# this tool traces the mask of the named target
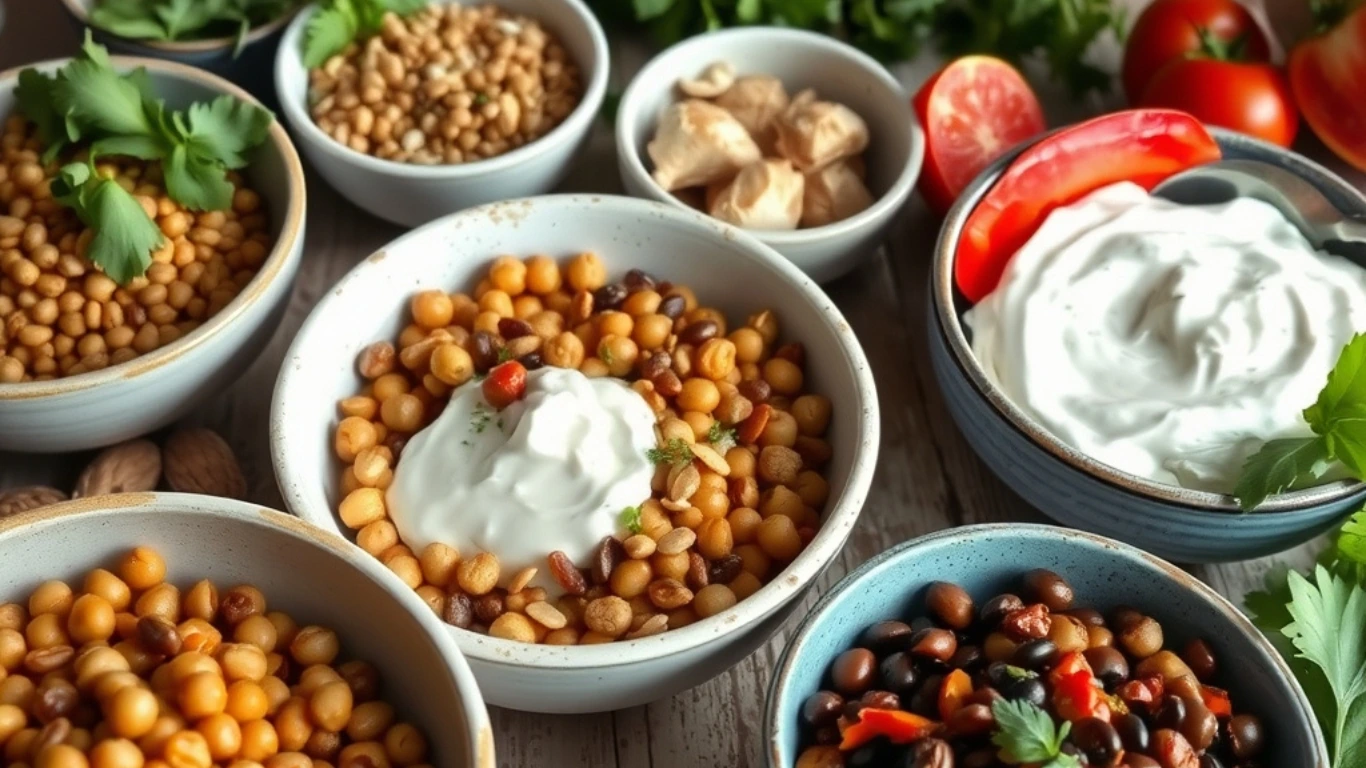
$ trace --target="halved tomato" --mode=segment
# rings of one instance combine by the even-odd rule
[[[1217,144],[1199,121],[1187,113],[1171,110],[1147,109],[1112,113],[1061,130],[1031,146],[1019,155],[969,216],[959,241],[955,262],[955,277],[958,287],[970,301],[978,302],[994,291],[1011,257],[1019,250],[1053,209],[1067,205],[1104,186],[1127,180],[1149,189],[1169,176],[1190,167],[1216,160],[1222,155]]]
[[[1300,42],[1291,52],[1287,66],[1291,89],[1305,119],[1324,143],[1337,155],[1359,169],[1366,170],[1366,73],[1366,5],[1362,5],[1324,34]]]
[[[995,159],[1017,144],[1043,131],[1046,123],[1038,99],[1018,71],[1002,60],[987,56],[975,55],[960,58],[950,63],[924,83],[911,102],[925,132],[926,152],[918,187],[931,209],[942,215],[973,178]]]

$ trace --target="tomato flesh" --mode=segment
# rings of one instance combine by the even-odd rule
[[[1267,37],[1247,9],[1234,0],[1154,0],[1139,16],[1129,34],[1124,53],[1121,76],[1126,96],[1131,104],[1137,104],[1153,76],[1169,63],[1202,50],[1201,31],[1227,46],[1241,39],[1240,60],[1252,62],[1269,62],[1270,52]]]
[[[527,372],[525,367],[516,360],[503,363],[492,369],[482,383],[482,392],[486,401],[496,409],[501,410],[525,395]]]
[[[1010,165],[969,216],[959,240],[955,261],[955,281],[966,298],[975,303],[994,291],[1011,257],[1020,249],[1052,210],[1072,203],[1099,188],[1127,180],[1149,189],[1176,172],[1219,159],[1221,155],[1218,145],[1198,120],[1186,113],[1170,110],[1145,109],[1117,112],[1062,129],[1023,151]]]
[[[914,96],[912,104],[926,136],[926,155],[918,186],[930,209],[943,215],[965,187],[991,162],[1017,144],[1042,132],[1045,127],[1042,109],[1035,95],[1018,71],[1005,62],[989,56],[966,56],[952,62],[927,81]]]
[[[1362,96],[1366,83],[1366,6],[1362,6],[1327,33],[1299,44],[1292,50],[1287,66],[1291,89],[1305,119],[1324,143],[1337,155],[1359,169],[1366,170],[1366,99]]]
[[[1205,123],[1230,129],[1286,147],[1291,146],[1298,131],[1299,117],[1287,80],[1276,67],[1266,64],[1233,62],[1204,58],[1189,58],[1174,61],[1162,68],[1150,81],[1140,102],[1143,107],[1163,107],[1189,112]]]

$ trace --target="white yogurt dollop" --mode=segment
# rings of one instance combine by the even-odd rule
[[[1134,475],[1195,489],[1230,492],[1246,457],[1270,439],[1311,434],[1300,412],[1315,401],[1342,349],[1358,329],[1366,329],[1366,271],[1344,259],[1316,251],[1293,225],[1270,205],[1246,197],[1215,206],[1183,206],[1150,195],[1127,181],[1103,189],[1053,213],[1011,261],[997,289],[967,313],[976,358],[1008,398],[1061,440],[1097,460]]]
[[[468,558],[474,549],[497,555],[505,575],[532,565],[547,573],[545,557],[559,549],[578,565],[587,565],[596,546],[605,536],[618,533],[620,512],[649,498],[654,468],[645,453],[656,445],[654,414],[641,396],[617,379],[591,379],[574,370],[547,367],[528,373],[526,396],[498,412],[486,403],[478,381],[456,388],[442,414],[406,444],[387,495],[388,511],[404,542],[416,551],[435,541],[456,547]]]

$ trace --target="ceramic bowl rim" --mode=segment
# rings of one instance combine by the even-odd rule
[[[450,628],[465,655],[491,666],[562,671],[614,667],[650,661],[706,646],[717,639],[733,637],[753,627],[800,595],[839,554],[861,512],[872,481],[880,445],[879,406],[872,369],[846,318],[813,280],[780,254],[742,231],[697,212],[679,211],[653,201],[614,195],[575,193],[537,196],[479,206],[438,218],[380,247],[375,253],[387,253],[461,219],[484,219],[504,208],[538,205],[570,211],[587,206],[667,219],[711,240],[733,243],[737,258],[752,258],[795,292],[794,298],[810,303],[844,355],[857,399],[848,404],[854,429],[849,474],[843,494],[831,502],[814,539],[797,558],[763,587],[725,612],[659,635],[605,644],[560,649],[568,655],[548,659],[542,646],[477,635]],[[296,430],[284,430],[283,393],[292,386],[304,344],[316,345],[324,307],[339,300],[338,291],[350,285],[364,285],[366,276],[394,258],[365,259],[335,284],[309,315],[286,353],[271,401],[271,457],[286,507],[305,521],[325,517],[340,529],[332,508],[315,509],[295,479],[293,467],[299,455],[329,454],[327,435],[295,436]],[[296,442],[315,439],[321,448],[295,450]],[[361,291],[345,294],[345,300],[355,301]],[[349,538],[339,532],[338,539],[354,547]]]
[[[955,374],[969,383],[972,394],[986,401],[998,425],[1024,434],[1033,448],[1083,474],[1122,492],[1181,508],[1183,512],[1226,523],[1246,516],[1231,495],[1184,488],[1130,474],[1097,460],[1062,442],[1012,401],[987,376],[972,351],[956,309],[953,270],[955,246],[969,215],[1014,158],[1049,134],[1045,134],[1018,145],[992,163],[967,186],[944,219],[934,248],[930,286],[930,299],[935,322],[930,331],[940,333],[955,364]],[[1210,132],[1223,147],[1236,147],[1272,157],[1276,163],[1320,186],[1331,186],[1366,209],[1366,196],[1324,166],[1290,150],[1227,130],[1211,127]],[[1322,505],[1346,500],[1366,490],[1366,483],[1343,480],[1269,496],[1253,515],[1311,512]]]
[[[905,541],[883,551],[844,576],[815,603],[795,630],[778,660],[766,691],[763,721],[765,732],[764,756],[768,768],[789,768],[779,762],[780,748],[778,735],[783,724],[778,723],[779,693],[790,678],[795,661],[815,626],[833,615],[834,604],[858,583],[893,563],[940,542],[966,541],[985,536],[1012,537],[1026,532],[1032,538],[1051,539],[1069,547],[1087,549],[1107,559],[1121,558],[1157,569],[1164,577],[1190,592],[1231,623],[1239,635],[1250,641],[1263,658],[1257,661],[1270,666],[1289,687],[1303,721],[1307,723],[1316,752],[1317,768],[1329,766],[1326,739],[1306,695],[1286,662],[1266,638],[1236,606],[1201,580],[1157,556],[1117,540],[1084,531],[1037,523],[998,522],[975,524],[943,529]]]
[[[282,123],[277,119],[271,121],[268,133],[270,142],[281,155],[287,177],[288,202],[280,228],[280,233],[255,276],[231,302],[189,334],[151,352],[101,370],[45,381],[0,384],[0,407],[7,403],[78,393],[120,381],[130,381],[178,361],[217,335],[262,298],[289,261],[302,259],[303,224],[307,202],[304,172],[299,156]],[[261,106],[259,100],[229,81],[201,69],[177,62],[160,59],[119,55],[109,57],[116,70],[125,71],[141,67]],[[71,62],[68,57],[22,65],[0,72],[0,90],[14,91],[19,71],[31,68],[51,70]]]
[[[475,759],[474,768],[491,768],[495,766],[492,724],[481,691],[464,655],[426,604],[375,559],[328,532],[296,517],[263,505],[227,498],[207,495],[152,491],[76,498],[0,519],[0,542],[26,529],[60,524],[71,525],[131,509],[153,512],[172,512],[207,518],[225,519],[245,528],[274,530],[306,546],[318,547],[380,587],[387,596],[412,616],[434,645],[443,662],[442,666],[463,705],[467,710],[463,725],[470,750]]]
[[[185,55],[230,50],[237,46],[236,36],[229,36],[183,41],[160,41],[125,37],[93,24],[85,7],[81,0],[61,0],[69,14],[82,24],[101,34],[116,38],[125,44],[144,47],[152,51],[169,55]],[[304,8],[304,4],[299,4],[276,18],[249,29],[242,44],[244,48],[256,43],[282,29]]]
[[[511,172],[556,150],[573,144],[592,127],[606,94],[610,71],[610,54],[606,35],[600,23],[581,0],[537,0],[543,3],[554,3],[568,8],[588,32],[592,47],[591,62],[575,62],[587,76],[580,79],[587,83],[580,101],[570,113],[549,132],[532,141],[497,156],[476,161],[451,164],[420,165],[384,159],[360,152],[342,144],[319,128],[302,104],[291,96],[286,77],[293,70],[301,71],[305,82],[305,99],[309,69],[304,66],[300,46],[304,29],[319,7],[316,2],[305,7],[291,20],[279,44],[273,74],[278,101],[290,124],[306,143],[322,150],[331,158],[360,170],[406,180],[457,181],[473,179],[496,173]],[[442,5],[462,0],[434,0]]]
[[[922,171],[925,152],[924,131],[910,105],[910,97],[887,69],[862,51],[828,36],[796,28],[754,26],[732,28],[684,39],[656,54],[633,76],[622,96],[614,123],[614,131],[620,170],[631,175],[642,188],[649,191],[651,199],[679,210],[697,212],[658,185],[647,170],[633,139],[634,127],[650,117],[642,114],[641,102],[647,92],[654,93],[659,90],[657,70],[668,60],[681,56],[683,52],[715,41],[755,38],[755,43],[770,42],[808,46],[820,50],[822,55],[842,58],[858,66],[870,80],[900,96],[910,128],[910,144],[905,162],[890,186],[871,206],[848,218],[825,225],[788,231],[740,230],[762,242],[777,248],[805,245],[834,239],[877,227],[897,212],[909,197]],[[665,86],[672,91],[674,83],[670,80]]]

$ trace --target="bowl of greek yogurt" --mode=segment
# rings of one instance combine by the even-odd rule
[[[954,285],[955,253],[967,219],[1024,146],[992,164],[964,193],[944,223],[936,250],[931,287],[931,358],[950,411],[977,454],[1022,498],[1060,522],[1125,541],[1179,563],[1216,562],[1264,556],[1309,540],[1366,500],[1366,486],[1330,472],[1319,484],[1270,496],[1255,512],[1243,514],[1232,494],[1245,461],[1267,441],[1312,434],[1301,412],[1315,401],[1342,349],[1366,324],[1366,266],[1315,249],[1285,217],[1266,203],[1244,197],[1213,205],[1181,205],[1151,195],[1132,182],[1113,183],[1051,213],[1011,259],[995,289],[973,304]],[[1252,158],[1288,169],[1313,184],[1347,215],[1366,215],[1366,197],[1327,169],[1295,153],[1217,128],[1211,131],[1225,158]]]

